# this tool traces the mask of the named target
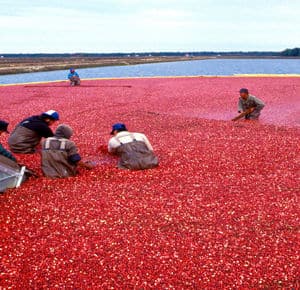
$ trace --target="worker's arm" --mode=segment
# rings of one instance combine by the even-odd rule
[[[120,143],[113,137],[109,140],[108,147],[108,152],[112,154],[116,153],[115,152],[115,150],[119,145],[120,147]]]
[[[82,161],[80,154],[79,155],[78,150],[74,143],[71,143],[71,145],[69,149],[68,147],[68,152],[69,156],[68,157],[68,161],[70,164],[78,166],[82,168],[89,169],[91,169],[95,166],[89,162],[86,162]]]
[[[41,137],[47,138],[52,137],[54,136],[53,131],[49,128],[51,127],[45,126],[44,130],[41,132]]]
[[[68,156],[68,161],[70,164],[77,165],[81,160],[81,156],[77,153],[75,154],[71,154],[73,155]]]
[[[53,133],[51,129],[46,123],[42,122],[38,123],[37,122],[30,128],[35,131],[39,136],[44,138],[53,137],[54,134]],[[29,126],[28,128],[30,129]]]
[[[0,144],[0,155],[4,155],[2,156],[6,157],[11,160],[16,162],[17,161],[15,157],[7,150]]]
[[[153,148],[149,140],[148,139],[144,134],[143,136],[143,140],[147,147],[150,151],[153,151]]]
[[[81,160],[81,157],[78,151],[78,149],[74,142],[72,141],[71,141],[67,143],[67,147],[66,150],[68,154],[68,162],[73,165],[78,165]]]
[[[241,113],[243,112],[243,106],[242,101],[243,100],[239,99],[238,104],[238,112]]]
[[[265,103],[261,100],[255,97],[253,97],[254,101],[256,105],[256,109],[259,110],[263,109],[265,105]]]
[[[239,115],[232,119],[232,121],[236,121],[242,118],[251,113],[255,110],[255,107],[251,108],[250,108],[245,111],[240,113]]]
[[[82,168],[90,170],[88,169],[91,169],[95,167],[95,166],[92,162],[88,161],[79,161],[77,165]]]

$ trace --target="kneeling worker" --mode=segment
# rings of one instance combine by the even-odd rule
[[[3,164],[7,164],[11,167],[15,167],[17,170],[19,167],[19,166],[15,157],[0,144],[0,163]],[[0,120],[0,135],[2,135],[4,133],[9,133],[8,130],[8,123],[2,120]]]
[[[248,120],[257,120],[259,117],[262,109],[263,109],[265,105],[263,101],[252,95],[250,95],[248,89],[244,88],[240,89],[240,96],[238,104],[238,112],[241,114],[232,120],[234,121],[243,117]]]
[[[8,188],[12,188],[17,187],[30,176],[34,173],[22,166],[18,164],[16,158],[0,144],[0,178],[5,182],[1,183],[0,181],[0,193],[2,193]],[[7,129],[8,127],[8,123],[0,119],[0,136],[4,133],[9,133]]]
[[[70,140],[70,139],[73,134],[72,128],[67,125],[63,124],[58,126],[55,132],[54,137],[50,137],[42,141],[42,170],[45,176],[52,178],[64,178],[76,175],[78,166],[85,167],[83,168],[90,169],[94,167],[91,164],[82,162],[76,146],[74,142]]]
[[[128,169],[137,170],[148,169],[153,168],[158,166],[158,158],[154,155],[152,146],[147,138],[144,134],[138,133],[132,133],[128,131],[125,125],[126,124],[118,123],[113,125],[111,135],[115,135],[109,141],[108,147],[108,151],[119,156],[120,159],[117,166],[121,169]]]
[[[70,72],[68,75],[68,79],[70,80],[70,84],[71,86],[75,86],[80,85],[80,79],[79,74],[75,71],[76,70],[72,68],[71,67]]]
[[[40,142],[42,138],[47,138],[53,136],[53,132],[49,127],[59,120],[59,114],[53,110],[49,111],[45,112],[40,115],[30,117],[24,120],[19,124],[17,126],[11,134],[8,140],[9,146],[12,152],[16,153],[31,154],[36,152],[36,147]]]

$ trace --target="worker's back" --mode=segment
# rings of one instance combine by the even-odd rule
[[[68,158],[77,154],[78,152],[77,148],[74,142],[67,139],[54,137],[46,138],[42,143],[42,169],[45,176],[52,178],[63,178],[71,176],[75,176],[77,173],[77,167],[75,163],[73,165]]]
[[[147,138],[144,134],[138,133],[133,133],[127,132],[120,132],[110,139],[109,145],[111,149],[108,149],[118,155],[120,159],[118,163],[118,167],[122,169],[140,170],[145,169],[149,169],[158,166],[158,158],[154,154],[152,147]]]

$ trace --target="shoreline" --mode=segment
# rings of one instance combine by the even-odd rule
[[[115,66],[125,66],[142,64],[161,63],[183,61],[200,60],[213,59],[213,57],[202,57],[157,57],[113,58],[80,57],[79,58],[61,57],[41,57],[33,58],[35,57],[25,58],[4,58],[0,59],[0,75],[20,74],[25,73],[44,72],[60,70],[68,70],[71,66],[77,69],[84,68],[104,67]]]
[[[148,76],[140,77],[142,76],[134,77],[114,77],[92,78],[84,78],[80,80],[84,82],[89,81],[119,81],[126,80],[149,79],[183,79],[188,78],[186,79],[193,78],[300,78],[300,74],[237,74],[233,75],[193,75],[179,76],[181,75],[175,76]],[[17,83],[13,83],[1,84],[0,82],[0,87],[17,86],[43,85],[44,84],[67,83],[70,81],[66,80],[52,80],[50,81],[38,81]],[[84,88],[84,85],[79,86]]]

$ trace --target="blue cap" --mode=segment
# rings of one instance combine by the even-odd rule
[[[113,125],[112,128],[111,135],[113,135],[114,131],[119,131],[117,132],[123,131],[127,131],[127,129],[125,125],[126,124],[121,123],[117,123]]]
[[[248,94],[249,92],[247,88],[241,88],[239,92],[241,93],[245,93]]]
[[[74,68],[70,68],[70,72],[75,71],[75,69]]]
[[[51,119],[56,121],[59,120],[59,115],[56,111],[52,110],[50,110],[48,111],[43,113],[42,115],[43,117],[47,117]]]

